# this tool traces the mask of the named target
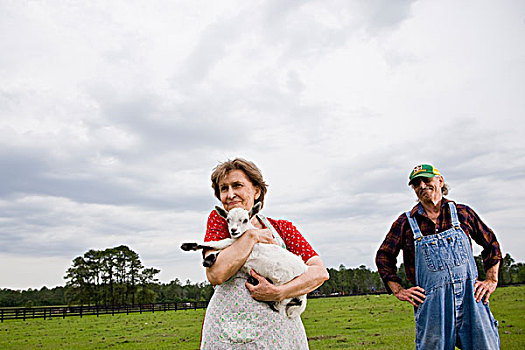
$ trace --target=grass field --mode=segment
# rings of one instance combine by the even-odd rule
[[[197,349],[199,345],[200,333],[204,310],[189,310],[142,314],[91,316],[81,318],[77,317],[48,319],[6,321],[0,324],[0,349]],[[407,303],[402,303],[390,295],[311,299],[303,318],[311,349],[414,349],[414,324],[412,307]],[[525,349],[525,286],[500,288],[491,297],[491,310],[500,323],[499,328],[502,350]]]

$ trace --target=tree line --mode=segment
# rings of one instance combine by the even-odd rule
[[[332,268],[328,268],[330,279],[317,289],[314,294],[325,295],[341,295],[362,294],[385,291],[383,283],[377,271],[372,271],[364,265],[362,265],[357,268],[346,268],[342,263],[338,269]]]
[[[65,298],[69,303],[73,302],[81,304],[110,305],[121,305],[141,303],[151,303],[155,297],[151,287],[159,280],[155,276],[161,271],[154,268],[145,268],[142,264],[138,254],[125,245],[101,250],[89,250],[82,256],[74,258],[71,267],[66,271],[65,280],[66,278]]]
[[[122,305],[195,301],[209,300],[213,293],[213,288],[208,282],[193,283],[189,280],[183,283],[177,278],[168,283],[160,283],[156,277],[160,270],[153,268],[145,268],[141,262],[138,254],[125,245],[99,251],[90,249],[82,256],[76,257],[64,277],[66,284],[62,287],[21,290],[0,289],[0,307],[68,305]],[[386,291],[377,271],[372,271],[364,265],[354,268],[348,268],[341,264],[338,269],[329,268],[330,279],[311,294],[316,295],[349,295]],[[507,253],[500,263],[499,280],[500,285],[525,283],[525,264],[517,262]],[[405,273],[403,263],[397,271],[405,288],[410,286]],[[475,257],[481,279],[485,278],[481,255]]]

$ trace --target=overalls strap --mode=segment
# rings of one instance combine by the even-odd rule
[[[417,307],[415,315],[416,325],[416,349],[454,349],[456,344],[461,344],[461,348],[467,350],[494,350],[499,349],[499,337],[497,327],[497,323],[490,312],[489,306],[475,300],[476,265],[467,236],[461,228],[456,206],[453,202],[448,202],[452,228],[433,234],[422,236],[416,220],[406,213],[416,240],[415,245],[415,268],[417,285],[425,289],[425,301]]]
[[[407,217],[411,228],[414,235],[414,239],[420,239],[422,236],[422,234],[416,221],[415,218],[410,216],[410,211],[409,211],[405,213]]]
[[[451,219],[453,227],[458,228],[460,228],[460,224],[459,221],[455,204],[453,202],[449,202],[448,204],[450,209]]]
[[[260,214],[257,214],[257,217],[261,219],[267,228],[271,231],[274,238],[277,242],[282,248],[287,249],[287,248],[284,241],[280,235],[275,229],[274,227],[269,221],[266,217]]]

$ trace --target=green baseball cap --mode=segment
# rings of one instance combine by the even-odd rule
[[[416,166],[412,171],[409,176],[409,185],[411,185],[412,180],[416,178],[417,177],[425,177],[430,178],[436,176],[441,176],[440,172],[433,165],[429,164],[423,164]]]

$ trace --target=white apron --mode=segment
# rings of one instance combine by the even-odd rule
[[[214,292],[207,309],[203,326],[201,344],[201,350],[252,349],[264,349],[297,350],[308,349],[307,337],[300,317],[289,319],[284,312],[280,313],[274,311],[265,303],[254,300],[245,285],[248,275],[239,271],[223,284],[216,286]],[[284,246],[282,239],[268,220],[263,215],[258,215],[280,244]]]

